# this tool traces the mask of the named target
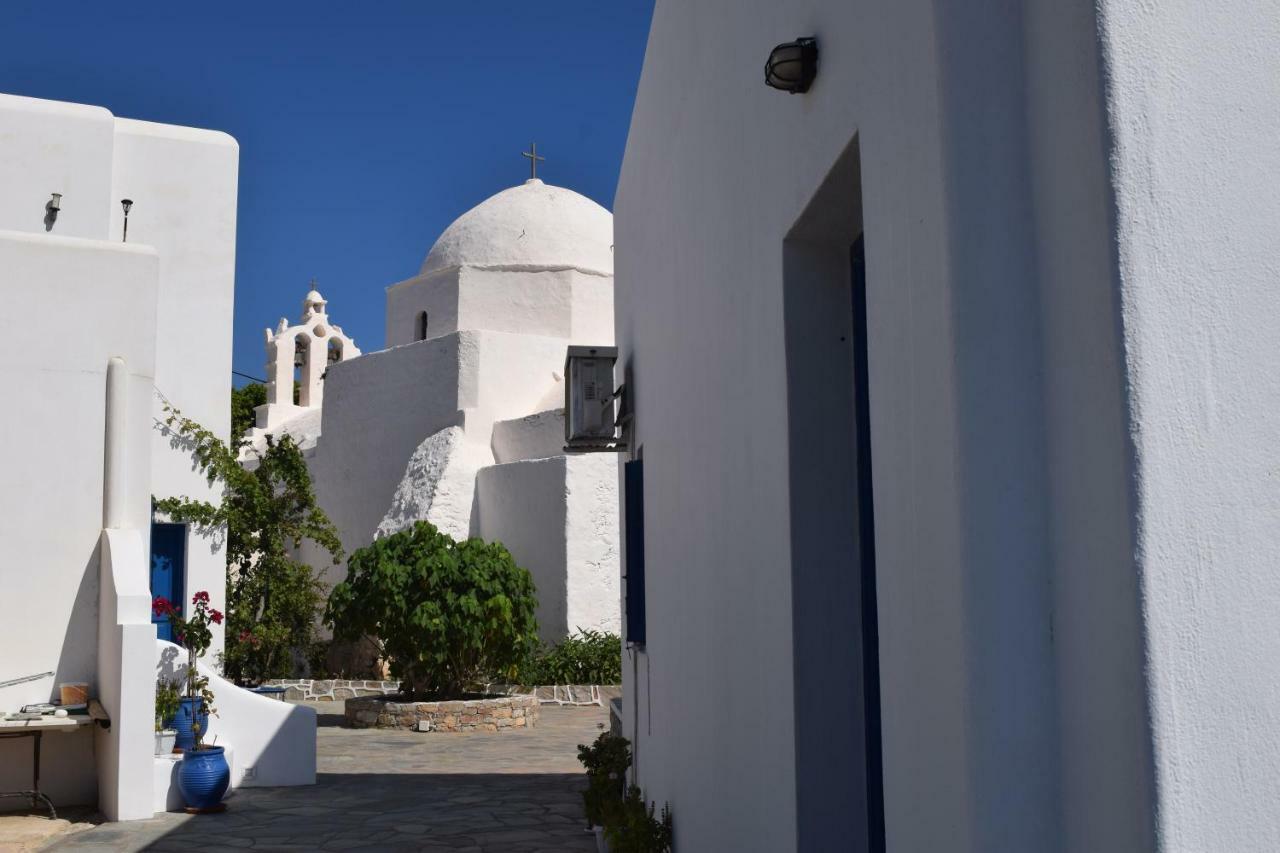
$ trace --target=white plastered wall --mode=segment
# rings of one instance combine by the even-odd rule
[[[616,204],[618,339],[636,409],[636,440],[645,461],[649,648],[626,660],[628,736],[636,735],[638,777],[652,798],[673,803],[679,847],[778,851],[796,847],[792,722],[811,696],[746,694],[756,682],[789,684],[792,666],[786,446],[789,431],[832,442],[820,424],[788,424],[787,393],[821,393],[821,385],[787,388],[781,242],[841,151],[857,137],[866,240],[886,831],[888,849],[1035,850],[1267,849],[1275,846],[1271,777],[1275,708],[1263,658],[1273,657],[1274,591],[1261,554],[1275,552],[1275,491],[1264,478],[1276,410],[1272,295],[1276,206],[1273,184],[1276,17],[1261,4],[1232,3],[1207,15],[1195,4],[1101,3],[1101,25],[1092,8],[1047,4],[809,3],[658,3]],[[753,70],[775,44],[804,33],[819,37],[821,70],[810,94],[791,96],[766,89]],[[716,711],[749,701],[750,716]]]
[[[0,492],[0,667],[3,680],[53,670],[54,676],[0,690],[0,709],[15,710],[23,704],[55,699],[58,682],[88,681],[97,695],[118,695],[119,684],[101,684],[99,655],[100,534],[103,524],[104,405],[108,359],[124,357],[128,372],[127,523],[145,533],[149,523],[152,378],[156,346],[154,335],[159,263],[155,250],[146,247],[8,231],[0,233],[0,299],[11,316],[28,320],[12,323],[6,336],[5,387],[21,405],[0,419],[0,467],[5,487]],[[44,736],[41,786],[58,805],[98,802],[98,766],[111,749],[95,749],[93,732],[85,730]],[[24,789],[30,785],[30,740],[0,741],[0,790]],[[115,815],[120,792],[106,786],[100,808]],[[138,719],[118,720],[116,729],[137,727]],[[22,800],[4,800],[0,808],[23,808]],[[59,317],[57,324],[34,320]]]
[[[134,201],[129,218],[129,244],[147,244],[159,249],[161,285],[157,313],[157,389],[184,413],[225,439],[228,435],[235,259],[238,143],[226,133],[116,118],[111,192],[110,235],[123,233],[123,211],[117,200],[128,197]],[[156,428],[152,447],[153,491],[157,497],[184,496],[217,502],[222,492],[192,468],[190,454],[171,446],[168,436]],[[203,589],[210,593],[211,605],[225,611],[225,555],[219,538],[188,532],[186,596]],[[223,627],[211,626],[215,636],[208,655],[216,656],[223,646]],[[154,419],[163,420],[162,402],[154,400]]]
[[[1262,851],[1280,850],[1280,774],[1280,576],[1275,569],[1280,547],[1280,333],[1280,146],[1280,12],[1273,3],[1241,0],[1210,4],[1181,0],[1150,5],[1126,0],[1107,0],[1100,4],[1111,130],[1120,295],[1127,360],[1138,513],[1135,524],[1145,623],[1155,786],[1159,796],[1156,831],[1160,849],[1180,853],[1205,850]]]
[[[387,288],[385,338],[388,349],[418,341],[417,324],[420,312],[428,311],[427,337],[434,337],[458,331],[459,294],[458,289],[460,268],[452,267],[412,278]]]

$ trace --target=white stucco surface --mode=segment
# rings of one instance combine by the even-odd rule
[[[542,411],[520,418],[496,422],[493,427],[492,450],[495,462],[500,463],[545,458],[562,454],[565,442],[564,408],[562,403],[559,408]],[[562,383],[556,383],[559,396],[563,398]]]
[[[815,694],[759,693],[754,684],[792,684],[799,670],[791,641],[822,615],[796,596],[792,576],[822,569],[788,538],[825,507],[802,488],[822,467],[795,467],[806,445],[841,453],[849,437],[794,415],[830,392],[835,360],[789,374],[788,361],[821,347],[840,358],[834,328],[801,309],[829,296],[795,289],[849,275],[812,248],[831,236],[804,230],[802,214],[853,204],[866,245],[869,381],[886,837],[888,850],[1267,850],[1277,847],[1274,764],[1280,717],[1275,679],[1277,587],[1268,560],[1278,551],[1273,452],[1279,398],[1276,346],[1276,86],[1280,20],[1266,3],[1103,2],[1095,9],[1051,4],[684,3],[658,2],[617,197],[617,339],[635,410],[635,454],[645,460],[648,645],[626,657],[626,734],[635,740],[637,777],[648,798],[673,805],[678,849],[818,850],[827,812],[800,819],[810,788],[844,784],[830,764],[796,759]],[[755,72],[775,43],[812,33],[821,47],[818,77],[806,96],[770,91]],[[858,169],[841,200],[817,195],[850,150]],[[824,652],[833,657],[858,640],[855,623]]]
[[[454,539],[467,539],[472,533],[474,515],[475,477],[478,470],[493,460],[485,447],[469,441],[461,427],[453,426],[431,435],[414,451],[393,497],[391,505],[375,533],[375,538],[394,534],[421,520],[429,521]]]
[[[56,328],[36,322],[13,323],[6,340],[13,349],[4,365],[7,386],[24,408],[0,419],[0,471],[7,486],[0,495],[0,667],[4,680],[51,670],[55,676],[0,689],[0,708],[9,710],[56,697],[58,682],[85,681],[103,691],[114,687],[99,680],[100,533],[102,529],[106,377],[109,358],[121,355],[128,363],[127,514],[130,523],[145,531],[149,513],[151,379],[155,361],[154,323],[159,261],[152,249],[30,233],[0,232],[0,297],[13,316],[61,319]],[[46,737],[51,749],[44,759],[45,780],[56,803],[93,803],[98,795],[92,734]],[[27,786],[29,740],[0,741],[0,789],[11,790]],[[116,791],[104,790],[103,809],[117,808]],[[12,808],[21,802],[4,800],[0,807]],[[80,310],[66,315],[66,305],[78,305]]]
[[[1280,796],[1280,686],[1280,580],[1275,567],[1280,548],[1280,491],[1275,474],[1280,462],[1280,358],[1276,322],[1280,314],[1280,152],[1275,141],[1280,134],[1280,12],[1273,4],[1240,0],[1207,6],[1185,0],[1154,5],[1112,0],[1100,6],[1112,132],[1119,273],[1136,466],[1137,542],[1147,636],[1158,842],[1167,851],[1223,850],[1258,851],[1280,849],[1280,817],[1273,805]]]
[[[108,238],[109,209],[112,204],[111,163],[115,119],[108,110],[98,107],[0,94],[0,143],[6,153],[0,166],[0,185],[6,188],[0,208],[0,229],[95,239]],[[54,192],[62,194],[61,211],[46,232],[46,205]]]
[[[185,414],[225,438],[229,433],[229,407],[239,150],[236,141],[226,133],[117,118],[110,172],[111,201],[106,210],[111,239],[118,239],[123,230],[123,212],[118,199],[133,199],[129,220],[129,243],[154,246],[159,255],[161,285],[157,303],[157,391]],[[180,496],[217,501],[221,487],[211,486],[192,466],[189,454],[171,446],[169,437],[157,427],[152,444],[152,491],[157,497]],[[187,542],[187,591],[208,590],[212,606],[225,610],[225,557],[219,539],[189,531]],[[216,656],[223,646],[223,627],[214,625],[210,655]],[[153,398],[153,417],[163,421],[163,398]]]

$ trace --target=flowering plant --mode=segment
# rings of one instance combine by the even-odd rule
[[[176,607],[165,596],[157,596],[153,599],[152,610],[155,615],[167,617],[177,642],[187,650],[188,662],[185,679],[185,698],[201,699],[208,714],[217,714],[212,705],[214,696],[208,686],[208,679],[198,673],[197,661],[209,648],[212,642],[211,624],[223,624],[223,613],[209,605],[209,595],[207,591],[199,591],[192,598],[193,611],[190,617],[183,618]],[[197,713],[193,710],[193,728],[196,750],[201,748],[203,739]]]

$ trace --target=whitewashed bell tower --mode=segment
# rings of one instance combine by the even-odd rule
[[[327,313],[327,302],[315,288],[304,296],[302,318],[297,324],[291,325],[282,317],[275,331],[265,330],[268,358],[267,403],[256,408],[256,432],[268,431],[310,409],[318,409],[323,403],[324,373],[330,365],[361,355],[354,341],[329,320]],[[298,383],[297,400],[293,399],[295,377]]]

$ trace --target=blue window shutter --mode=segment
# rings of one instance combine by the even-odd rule
[[[626,642],[643,646],[646,641],[645,596],[644,513],[643,460],[624,462],[625,518],[625,588]]]

